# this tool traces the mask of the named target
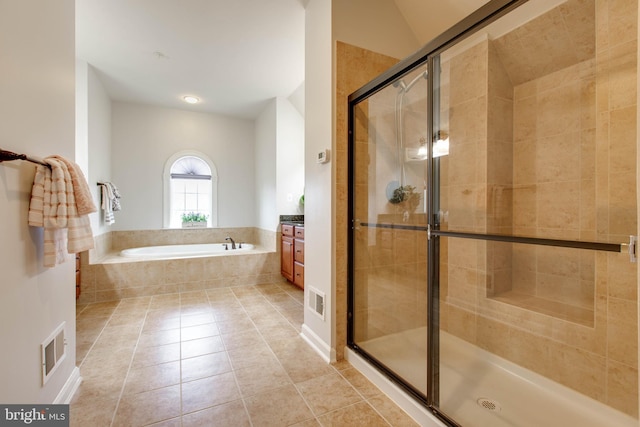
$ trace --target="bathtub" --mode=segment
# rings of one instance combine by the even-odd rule
[[[207,257],[221,255],[230,255],[250,251],[254,248],[254,245],[246,243],[240,244],[236,243],[236,249],[231,249],[231,243],[209,243],[207,244],[191,244],[169,245],[132,248],[120,251],[120,256],[128,258],[153,259],[182,258]]]

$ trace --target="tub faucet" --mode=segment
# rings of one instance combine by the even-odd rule
[[[234,240],[230,237],[226,237],[225,240],[231,241],[232,247],[231,245],[231,249],[236,249],[236,245]]]

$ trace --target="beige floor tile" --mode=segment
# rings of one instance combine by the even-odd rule
[[[318,421],[314,418],[315,419],[311,419],[303,421],[299,423],[294,424],[290,427],[321,427],[321,426]]]
[[[287,385],[293,385],[285,370],[281,367],[279,363],[269,362],[263,362],[258,364],[254,365],[234,371],[241,392],[244,397],[262,393],[268,390]]]
[[[181,417],[177,417],[175,418],[170,419],[157,423],[151,424],[150,427],[181,427]]]
[[[291,385],[267,391],[250,397],[245,399],[245,403],[252,423],[254,427],[269,426],[278,427],[290,425],[313,418],[313,414],[293,385]]]
[[[181,350],[180,343],[174,343],[165,345],[150,347],[138,347],[134,355],[132,366],[132,368],[138,368],[175,361],[179,361],[181,357]]]
[[[226,350],[225,349],[221,336],[213,336],[181,342],[181,357],[184,359],[222,351]]]
[[[281,287],[276,284],[258,284],[260,285],[256,285],[256,287],[261,293],[266,294],[281,293],[285,291],[281,288]]]
[[[245,347],[252,347],[259,343],[265,343],[262,337],[257,330],[254,329],[232,334],[226,334],[222,335],[222,339],[224,343],[227,350],[235,349]]]
[[[348,369],[352,369],[354,367],[346,360],[342,360],[335,362],[331,363],[331,364],[336,370],[340,371]]]
[[[119,399],[125,379],[124,375],[119,377],[110,377],[102,376],[94,378],[86,378],[84,377],[73,397],[72,403],[77,404],[83,404],[89,401],[100,399]]]
[[[133,369],[130,370],[125,383],[124,394],[132,394],[144,392],[173,385],[180,383],[180,360],[171,362]]]
[[[170,419],[180,415],[180,385],[174,385],[174,386],[126,396],[121,399],[114,421],[114,426],[141,426],[158,422]]]
[[[77,356],[83,357],[80,367],[83,380],[71,404],[71,426],[154,426],[158,427],[221,426],[275,426],[294,425],[300,427],[327,425],[360,426],[381,425],[415,426],[412,420],[345,361],[329,365],[299,337],[303,316],[303,292],[289,283],[216,289],[85,305],[77,316]],[[321,415],[316,419],[311,408]]]
[[[363,395],[365,399],[375,396],[380,395],[381,391],[363,375],[358,371],[356,369],[351,367],[340,371],[340,373],[359,393]]]
[[[182,383],[182,413],[185,414],[201,410],[210,407],[240,399],[240,394],[233,373],[226,373],[224,374],[208,377],[193,381]]]
[[[214,321],[213,312],[207,312],[207,313],[188,315],[181,315],[181,322],[180,326],[184,328],[184,327],[195,326],[204,324],[213,323]]]
[[[352,427],[356,426],[377,427],[388,427],[389,425],[367,402],[360,402],[350,406],[333,411],[317,418],[323,427]]]
[[[249,315],[254,324],[259,327],[265,325],[278,324],[282,323],[284,318],[277,310],[273,309],[269,311],[262,313],[252,314],[250,313]]]
[[[247,315],[243,317],[235,320],[221,321],[217,322],[218,328],[221,334],[235,334],[249,330],[255,329],[255,325]]]
[[[87,400],[81,403],[70,405],[70,426],[73,427],[98,426],[110,426],[118,401],[118,396],[108,399],[95,399]]]
[[[299,334],[297,330],[292,326],[286,320],[282,319],[281,323],[262,325],[258,326],[258,329],[266,341],[273,341],[287,339],[296,339]]]
[[[181,306],[181,316],[191,316],[198,315],[211,314],[213,311],[211,307],[208,302],[203,302],[199,303],[193,303],[185,306]]]
[[[249,427],[251,426],[247,412],[241,399],[231,402],[208,408],[200,411],[184,415],[182,418],[182,427],[209,427],[213,426],[220,427]]]
[[[316,416],[350,405],[363,400],[361,395],[338,373],[334,373],[316,378],[296,384],[297,388],[308,404],[313,412]]]
[[[233,369],[237,370],[263,363],[272,363],[277,364],[278,360],[275,356],[272,351],[266,343],[257,343],[251,347],[251,351],[247,351],[247,349],[242,347],[234,349],[227,350]]]
[[[153,331],[164,330],[176,329],[180,328],[181,323],[180,318],[175,316],[171,317],[159,316],[147,316],[144,323],[142,331],[145,333]]]
[[[213,308],[213,314],[216,321],[217,322],[231,321],[243,319],[248,317],[247,313],[241,306],[235,307],[228,307],[227,306],[220,308]]]
[[[251,295],[255,296],[256,295],[261,295],[260,291],[255,287],[253,286],[241,286],[243,287],[239,287],[231,288],[232,293],[238,298],[242,296]]]
[[[194,326],[184,327],[181,328],[181,341],[185,341],[203,338],[212,336],[221,335],[215,323],[208,323]]]
[[[335,370],[318,355],[314,354],[307,354],[300,357],[288,356],[278,358],[280,362],[292,380],[296,384],[301,382],[335,373]]]
[[[182,382],[190,381],[224,373],[231,371],[231,366],[226,352],[218,352],[181,360],[182,372]]]
[[[419,427],[419,425],[393,402],[388,397],[379,392],[376,396],[369,399],[368,403],[391,424],[395,427]]]
[[[174,343],[180,342],[180,329],[170,329],[166,330],[159,330],[144,332],[141,333],[140,338],[138,342],[138,347],[151,347],[164,345]]]

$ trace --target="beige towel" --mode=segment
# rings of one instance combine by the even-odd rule
[[[76,203],[78,215],[86,215],[97,211],[97,207],[95,206],[89,186],[80,167],[76,163],[57,155],[51,156],[51,157],[64,162],[71,176],[71,180],[73,187],[73,191]]]
[[[77,211],[72,178],[65,162],[48,156],[44,161],[51,166],[51,169],[43,166],[38,166],[34,180],[28,220],[30,225],[44,228],[44,266],[52,267],[66,260],[65,251],[69,253],[75,253],[94,248],[94,241],[88,215],[78,215]]]

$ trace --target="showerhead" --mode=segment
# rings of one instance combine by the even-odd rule
[[[410,82],[408,86],[406,86],[405,92],[407,92],[422,78],[427,79],[428,77],[428,72],[429,71],[425,70],[417,76]]]
[[[400,80],[393,83],[394,88],[395,87],[400,87],[400,92],[403,92],[407,90],[407,87],[403,80]]]

